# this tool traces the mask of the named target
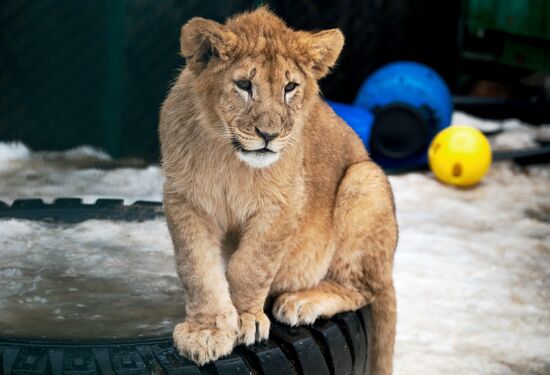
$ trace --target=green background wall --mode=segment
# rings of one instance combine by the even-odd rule
[[[113,156],[139,156],[155,162],[158,158],[157,122],[159,106],[165,96],[169,84],[184,61],[179,55],[178,41],[180,26],[195,15],[221,20],[239,10],[253,7],[255,2],[246,0],[218,1],[190,0],[74,0],[70,1],[50,0],[3,0],[0,4],[0,140],[21,140],[34,149],[63,149],[88,144],[103,148]]]

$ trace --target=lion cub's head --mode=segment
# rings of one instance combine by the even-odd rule
[[[181,52],[186,59],[198,105],[211,132],[232,144],[238,157],[252,167],[259,168],[267,167],[278,160],[285,146],[298,137],[311,105],[318,96],[317,80],[323,77],[334,64],[343,46],[344,40],[342,33],[337,29],[328,30],[315,33],[291,30],[277,17],[264,7],[252,12],[229,19],[224,25],[202,18],[192,18],[181,30]]]

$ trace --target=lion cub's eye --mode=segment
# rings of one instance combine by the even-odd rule
[[[252,87],[252,84],[250,80],[239,80],[235,81],[235,83],[237,86],[239,88],[246,91],[250,91]]]
[[[289,82],[291,83],[286,84],[284,88],[285,93],[288,93],[294,90],[295,90],[298,85],[298,84],[294,82]]]

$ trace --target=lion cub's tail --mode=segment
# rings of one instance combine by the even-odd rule
[[[393,368],[393,353],[396,329],[396,299],[394,286],[391,285],[378,295],[370,305],[371,315],[367,323],[368,347],[367,370],[366,374],[373,375],[391,375]]]

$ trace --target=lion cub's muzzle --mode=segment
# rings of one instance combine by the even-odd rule
[[[280,134],[276,132],[272,133],[260,130],[259,128],[254,127],[257,138],[251,139],[247,137],[245,144],[235,137],[231,142],[236,150],[238,158],[251,167],[256,168],[264,168],[269,166],[276,162],[279,158],[279,152],[283,146],[277,140]]]

